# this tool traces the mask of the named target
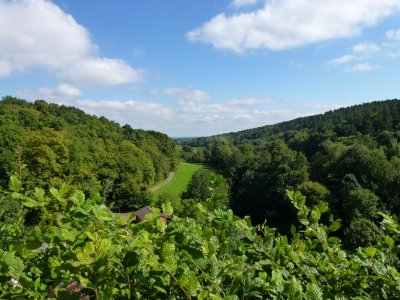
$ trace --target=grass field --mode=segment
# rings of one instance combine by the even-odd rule
[[[170,183],[164,186],[155,192],[154,195],[155,198],[163,194],[167,194],[171,196],[175,199],[180,199],[180,194],[185,191],[193,173],[198,170],[204,168],[204,166],[200,164],[196,164],[184,162],[181,162],[178,166],[173,179]]]

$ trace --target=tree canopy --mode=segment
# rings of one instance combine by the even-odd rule
[[[10,175],[16,175],[24,181],[26,190],[37,185],[45,187],[53,186],[58,187],[64,182],[89,194],[99,191],[106,196],[107,203],[115,202],[114,208],[122,211],[134,209],[149,203],[150,199],[148,189],[149,185],[164,178],[176,166],[178,158],[176,146],[173,140],[164,134],[152,131],[137,130],[128,125],[121,126],[114,122],[102,117],[91,116],[76,108],[53,104],[40,100],[31,103],[21,99],[6,96],[0,102],[0,183],[5,186]]]

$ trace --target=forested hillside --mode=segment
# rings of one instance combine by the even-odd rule
[[[211,164],[229,180],[205,168],[194,172],[180,203],[166,203],[162,197],[153,202],[170,220],[167,227],[160,218],[160,211],[157,207],[139,223],[133,223],[134,213],[127,221],[106,207],[113,201],[118,209],[130,210],[149,202],[148,186],[168,174],[176,166],[177,158],[175,143],[164,134],[133,129],[101,118],[87,115],[78,109],[38,101],[32,103],[6,96],[0,103],[0,168],[1,172],[0,205],[0,298],[11,299],[300,299],[396,299],[400,297],[400,228],[396,215],[400,209],[399,198],[400,166],[399,135],[394,126],[389,130],[341,135],[331,132],[315,144],[311,137],[319,133],[310,129],[285,131],[269,137],[250,141],[232,140],[230,136],[207,139],[205,147],[182,146],[185,159],[204,161]]]
[[[268,138],[279,137],[283,137],[287,140],[291,138],[296,132],[297,137],[300,132],[306,132],[312,136],[306,139],[315,139],[319,136],[323,138],[335,136],[348,136],[358,134],[362,134],[377,135],[383,131],[391,131],[399,129],[400,111],[400,101],[396,99],[392,100],[376,101],[369,103],[361,104],[326,112],[327,113],[306,117],[298,118],[293,120],[280,123],[232,133],[228,133],[209,137],[198,138],[190,140],[185,140],[182,142],[196,146],[205,146],[214,139],[219,137],[223,137],[228,139],[236,144],[246,141],[253,141]]]
[[[290,227],[296,220],[295,212],[285,197],[286,188],[300,191],[307,196],[309,205],[314,205],[320,200],[328,201],[334,215],[342,220],[343,227],[340,235],[344,237],[347,247],[351,248],[372,243],[380,238],[381,233],[377,225],[380,219],[377,211],[386,211],[396,214],[400,214],[400,100],[389,100],[344,108],[321,115],[302,118],[287,122],[240,132],[192,140],[183,147],[187,159],[207,163],[221,169],[231,183],[231,193],[230,206],[238,216],[250,215],[255,225],[266,221],[287,233]]]
[[[50,104],[42,100],[31,103],[12,97],[4,97],[0,103],[0,185],[5,187],[11,175],[17,175],[24,183],[23,189],[30,190],[35,186],[48,187],[52,186],[59,187],[64,183],[90,194],[100,191],[105,197],[108,204],[114,202],[114,208],[122,211],[134,209],[149,203],[150,199],[148,188],[149,185],[164,178],[169,172],[175,168],[177,161],[177,154],[175,143],[167,135],[152,131],[134,130],[128,125],[121,126],[103,117],[91,116],[76,108]]]

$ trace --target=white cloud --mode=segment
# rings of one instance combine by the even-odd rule
[[[135,75],[138,71],[133,69],[125,62],[118,60],[102,58],[98,55],[98,46],[92,42],[89,31],[76,22],[72,16],[64,12],[52,2],[44,0],[16,0],[12,1],[0,0],[0,78],[8,76],[14,72],[22,72],[37,67],[47,70],[54,74],[68,74],[68,70],[74,69],[74,76],[83,78],[86,83],[89,75],[94,78],[90,83],[111,85],[137,81],[140,76]],[[77,65],[91,66],[94,73],[87,74],[88,68],[78,69]],[[78,84],[74,79],[68,82]],[[111,77],[109,81],[104,80],[107,76]],[[66,81],[72,76],[65,76]],[[96,77],[100,82],[95,82]]]
[[[303,103],[302,106],[306,108],[320,112],[322,112],[332,110],[349,106],[349,104],[328,103],[327,103]]]
[[[67,97],[77,97],[81,96],[81,94],[80,90],[73,86],[69,84],[60,84],[57,88],[56,90],[59,94],[64,96]]]
[[[238,105],[251,106],[268,105],[276,103],[276,100],[269,98],[245,98],[237,99],[239,98],[234,98],[227,101],[228,106],[229,105]]]
[[[333,59],[327,62],[328,64],[336,66],[336,65],[340,65],[345,64],[356,59],[356,56],[352,55],[345,55],[338,58],[334,59]]]
[[[261,1],[259,0],[233,0],[231,4],[233,7],[238,8],[246,6],[256,5],[255,4]]]
[[[15,70],[24,69],[31,66],[39,66],[44,68],[53,69],[62,68],[67,64],[86,56],[90,55],[96,51],[96,46],[91,42],[89,32],[75,21],[72,16],[64,13],[60,8],[49,1],[35,0],[24,0],[10,1],[0,0],[0,39],[1,43],[0,54],[0,59],[7,61],[12,64]]]
[[[381,52],[381,47],[374,43],[370,42],[361,43],[356,45],[352,48],[352,54],[347,54],[335,59],[328,61],[327,64],[334,66],[344,65],[354,61],[364,61],[368,59]],[[356,65],[350,68],[345,69],[348,72],[370,71],[378,68],[374,66],[369,63],[364,62]]]
[[[91,85],[96,85],[111,86],[135,82],[141,82],[143,78],[141,70],[135,70],[130,67],[124,62],[118,59],[98,58],[91,58],[78,61],[76,63],[72,64],[59,73],[59,77],[74,84],[86,86]]]
[[[179,100],[188,101],[201,101],[208,100],[211,98],[210,94],[204,91],[197,89],[182,87],[171,87],[164,89],[164,93],[169,96],[177,97]]]
[[[18,94],[31,100],[43,99],[51,101],[59,100],[76,98],[81,96],[81,91],[74,86],[69,84],[63,83],[58,85],[55,89],[53,89],[46,87],[41,88],[37,89],[25,89],[18,92]]]
[[[82,107],[85,107],[89,109],[102,110],[105,112],[110,111],[115,111],[140,114],[144,112],[150,112],[156,116],[160,116],[171,117],[171,110],[160,103],[150,102],[143,102],[131,100],[125,101],[120,101],[116,100],[110,101],[105,101],[83,100],[79,100],[75,101]]]
[[[367,42],[368,43],[363,43],[355,45],[353,48],[353,52],[358,54],[371,55],[377,53],[381,51],[381,48],[377,45],[375,43]]]
[[[167,133],[172,136],[191,136],[208,135],[226,132],[235,131],[271,124],[306,115],[297,108],[279,108],[273,105],[278,102],[269,98],[235,98],[219,103],[210,101],[204,102],[183,100],[166,104],[154,102],[131,100],[127,101],[115,100],[111,100],[99,101],[87,99],[63,98],[57,98],[53,97],[52,100],[58,103],[77,107],[90,114],[100,116],[104,116],[121,124],[130,124],[132,127],[137,128],[156,130]],[[55,93],[49,89],[40,91],[43,93]]]
[[[182,127],[184,131],[178,135],[183,136],[208,135],[226,132],[230,132],[252,128],[275,123],[305,115],[296,109],[284,109],[251,107],[247,104],[239,103],[232,105],[231,100],[221,103],[210,103],[204,104],[196,102],[179,102],[180,114],[178,111],[177,118],[178,122]]]
[[[375,70],[379,67],[378,66],[370,64],[371,63],[359,63],[361,64],[357,64],[351,67],[346,69],[346,72],[367,72]]]
[[[8,76],[12,73],[12,64],[7,61],[1,61],[0,59],[0,79],[4,78]]]
[[[400,41],[400,28],[396,30],[390,30],[386,32],[386,36],[389,40]]]
[[[62,101],[61,103],[72,105],[81,109],[88,113],[106,117],[122,124],[129,124],[136,128],[149,129],[161,131],[165,132],[165,128],[172,128],[172,124],[176,125],[176,121],[174,118],[174,112],[168,107],[160,103],[131,100],[126,101],[116,100],[99,101],[93,100],[73,100],[71,101]]]
[[[363,28],[374,25],[384,18],[399,12],[400,6],[400,0],[355,0],[351,1],[345,0],[327,0],[323,1],[309,0],[294,1],[290,0],[269,0],[262,9],[251,12],[246,12],[228,16],[222,13],[216,16],[200,27],[187,33],[187,38],[193,42],[211,43],[215,48],[231,50],[238,53],[253,49],[262,49],[279,50],[292,48],[319,42],[342,38],[348,38],[360,34]]]

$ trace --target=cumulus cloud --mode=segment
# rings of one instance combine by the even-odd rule
[[[352,50],[352,54],[347,54],[342,56],[338,58],[333,59],[327,62],[327,64],[335,67],[341,65],[350,64],[348,63],[356,61],[359,62],[355,66],[346,68],[345,71],[348,72],[362,72],[375,70],[379,67],[377,66],[365,61],[370,59],[374,56],[382,51],[381,47],[374,43],[370,42],[364,42],[353,46]]]
[[[123,101],[119,100],[106,100],[102,101],[86,99],[60,99],[58,103],[75,106],[93,115],[104,116],[122,124],[129,124],[135,128],[149,129],[164,132],[174,137],[209,135],[242,130],[280,122],[303,116],[310,115],[343,106],[344,105],[330,104],[306,103],[295,105],[269,98],[233,98],[217,102],[212,99],[208,101],[199,101],[193,100],[181,101],[178,94],[175,100],[165,104],[152,101],[134,100]]]
[[[95,73],[89,74],[100,81],[91,80],[91,84],[101,84],[112,85],[141,80],[141,76],[136,76],[138,71],[131,68],[126,62],[100,57],[98,53],[98,46],[92,42],[90,34],[87,29],[77,23],[71,15],[67,14],[52,2],[44,0],[16,0],[12,1],[0,0],[0,78],[8,76],[14,72],[25,71],[37,67],[47,70],[55,74],[59,74],[71,83],[77,83],[74,79],[69,81],[68,70],[74,70],[76,77],[82,77],[86,83],[89,76],[87,72],[90,68]],[[79,70],[78,65],[90,66]],[[109,81],[104,80],[107,76],[111,77]]]
[[[361,64],[357,64],[351,67],[346,69],[345,71],[348,72],[367,72],[375,70],[380,67],[376,66],[378,65],[374,65],[369,63],[359,63]]]
[[[121,124],[129,124],[133,127],[161,131],[175,137],[182,136],[193,136],[208,135],[251,128],[282,121],[305,115],[297,108],[280,108],[277,101],[269,98],[234,98],[220,102],[216,102],[211,99],[207,101],[190,100],[182,101],[179,94],[174,94],[174,100],[165,104],[153,101],[133,100],[124,101],[120,100],[99,100],[55,97],[51,98],[53,102],[77,107],[90,114],[104,116]],[[41,94],[54,95],[63,88],[59,87],[55,89],[39,89]],[[39,94],[35,91],[24,91],[29,92]],[[66,85],[63,90],[68,90]]]
[[[76,98],[81,96],[81,92],[77,87],[65,83],[61,83],[54,89],[46,87],[41,88],[37,89],[25,89],[17,92],[22,96],[32,100],[43,99],[53,101],[72,98]]]
[[[126,101],[118,100],[109,100],[103,101],[83,99],[84,100],[76,100],[60,101],[60,103],[77,107],[88,113],[108,118],[120,123],[121,125],[125,124],[129,124],[136,128],[156,130],[165,132],[167,128],[172,128],[174,123],[176,125],[172,109],[160,103],[143,101],[130,100]]]
[[[377,53],[381,51],[381,48],[377,45],[375,43],[367,42],[368,43],[363,43],[355,45],[353,48],[353,52],[356,53],[365,55],[369,55]]]
[[[32,66],[40,66],[44,68],[54,69],[61,68],[67,64],[86,56],[96,51],[96,46],[91,42],[89,32],[75,21],[72,16],[64,13],[60,8],[49,1],[36,0],[10,1],[0,0],[0,39],[1,43],[0,54],[0,60],[7,61],[17,70]]]
[[[248,50],[257,49],[282,50],[335,39],[352,37],[360,34],[364,27],[375,25],[384,18],[399,12],[400,6],[400,0],[355,0],[351,1],[345,0],[327,0],[323,1],[309,0],[294,1],[290,0],[271,0],[266,2],[263,8],[250,12],[245,12],[231,15],[219,14],[198,28],[187,33],[187,38],[193,42],[211,43],[215,48],[231,50],[238,53],[242,53]]]
[[[65,84],[65,83],[59,85],[56,90],[58,94],[63,96],[66,97],[77,97],[81,96],[81,91],[75,87],[69,84]]]
[[[94,85],[111,86],[129,83],[132,82],[139,82],[143,80],[142,71],[140,70],[134,70],[121,60],[104,58],[91,58],[78,61],[68,66],[63,71],[59,73],[59,77],[69,82],[79,85],[85,85],[83,86]]]
[[[279,122],[295,118],[305,114],[296,109],[281,109],[274,107],[255,107],[251,104],[244,102],[237,102],[233,105],[231,100],[228,101],[219,103],[180,102],[179,110],[177,116],[178,124],[182,124],[185,134],[181,132],[181,136],[188,135],[186,136],[207,135],[242,130]]]
[[[182,101],[200,101],[209,100],[212,96],[207,92],[197,89],[182,87],[170,87],[165,89],[164,90],[164,94],[168,95],[169,96],[175,97]]]
[[[328,60],[328,64],[336,66],[336,65],[340,65],[345,64],[356,59],[356,56],[352,55],[344,55],[338,58],[334,59],[333,59],[329,61]]]

